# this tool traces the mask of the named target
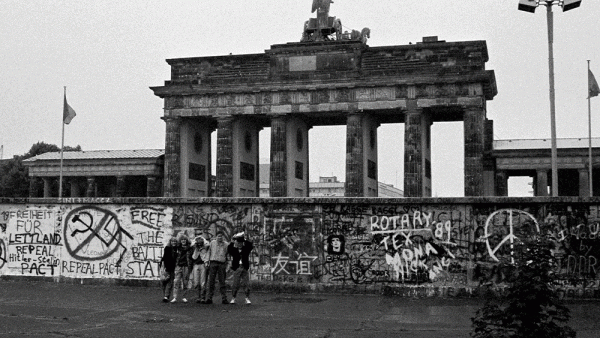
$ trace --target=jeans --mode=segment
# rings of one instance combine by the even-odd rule
[[[249,281],[249,272],[244,267],[240,266],[237,270],[234,271],[233,280],[232,291],[232,295],[234,299],[237,295],[238,291],[242,285],[242,287],[245,294],[246,298],[249,298],[250,294]]]
[[[189,281],[188,289],[198,289],[198,299],[205,299],[206,294],[206,290],[207,270],[205,264],[195,264],[192,270]]]
[[[173,299],[177,299],[179,288],[182,287],[183,291],[183,298],[186,298],[187,288],[189,281],[189,276],[190,274],[188,266],[177,266],[174,273],[175,277],[174,279],[173,294]]]
[[[174,277],[174,273],[175,272],[171,271],[169,273],[169,279],[165,281],[162,282],[163,291],[163,295],[165,298],[169,298],[173,289]]]
[[[223,300],[227,300],[225,278],[226,280],[226,263],[224,262],[210,261],[208,282],[209,286],[208,293],[206,300],[211,300],[214,294],[215,286],[215,280],[217,276],[220,287],[221,296]]]

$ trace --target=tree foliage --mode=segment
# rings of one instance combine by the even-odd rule
[[[33,144],[29,151],[23,155],[15,155],[12,159],[6,160],[0,163],[0,197],[26,197],[29,195],[30,181],[28,174],[28,168],[23,165],[23,160],[48,152],[59,152],[61,148],[53,144],[49,144],[44,142],[38,142]],[[77,145],[76,147],[65,146],[63,151],[81,151],[81,146]]]
[[[29,183],[28,172],[27,168],[23,165],[21,156],[15,156],[11,159],[3,161],[0,167],[0,193],[2,197],[23,197],[28,196]]]
[[[569,309],[561,303],[554,286],[553,272],[556,267],[556,261],[552,254],[551,249],[553,245],[545,230],[540,235],[533,238],[526,243],[522,243],[515,246],[517,276],[504,295],[490,297],[472,320],[472,331],[471,336],[475,338],[493,338],[504,337],[508,338],[543,337],[564,338],[576,336],[575,330],[566,325],[570,317]]]

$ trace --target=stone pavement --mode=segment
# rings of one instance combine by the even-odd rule
[[[242,304],[243,298],[238,296],[238,305],[183,303],[161,303],[161,290],[157,287],[133,287],[109,285],[86,285],[20,280],[0,280],[0,337],[30,336],[37,337],[194,337],[205,335],[212,337],[409,337],[413,338],[446,337],[469,337],[471,318],[483,302],[476,299],[453,299],[431,298],[420,299],[365,295],[253,293],[251,306]],[[573,317],[570,324],[578,333],[578,337],[600,337],[600,302],[577,301],[569,304]]]

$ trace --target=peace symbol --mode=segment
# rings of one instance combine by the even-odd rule
[[[502,247],[509,244],[511,263],[514,263],[513,250],[514,244],[523,240],[514,234],[518,234],[522,237],[527,236],[533,231],[539,232],[539,225],[534,216],[527,212],[521,210],[511,209],[501,209],[494,212],[487,218],[484,229],[487,249],[490,256],[493,260],[500,262],[496,255],[500,249],[501,252],[507,249]],[[508,229],[508,234],[504,233]],[[498,238],[503,237],[502,240]]]

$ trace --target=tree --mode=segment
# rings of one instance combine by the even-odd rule
[[[4,161],[0,167],[0,193],[2,197],[24,197],[28,196],[29,185],[29,181],[27,168],[23,165],[21,156],[14,156],[12,159]]]
[[[44,142],[38,142],[33,144],[29,151],[23,155],[23,159],[27,159],[44,153],[51,152],[59,152],[61,148],[53,144],[48,144]],[[76,147],[65,146],[63,150],[66,152],[69,151],[81,151],[81,146],[77,145]]]
[[[26,197],[29,195],[30,181],[28,174],[28,168],[23,165],[23,160],[48,152],[56,152],[60,151],[60,147],[52,144],[48,144],[44,142],[38,142],[33,144],[29,151],[23,155],[15,155],[12,159],[3,161],[0,165],[0,197]],[[81,145],[74,147],[65,146],[63,151],[81,151]]]
[[[561,303],[554,287],[553,271],[556,267],[556,260],[553,256],[551,250],[553,244],[550,240],[549,232],[543,230],[541,234],[531,239],[526,243],[521,243],[515,246],[517,276],[508,289],[505,295],[488,298],[483,308],[479,309],[472,321],[473,330],[471,336],[475,338],[493,338],[504,337],[508,338],[543,337],[564,338],[576,336],[575,330],[566,325],[570,317],[569,309]]]

